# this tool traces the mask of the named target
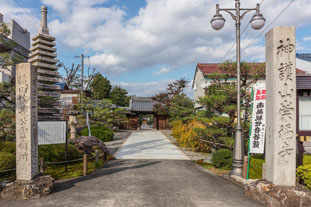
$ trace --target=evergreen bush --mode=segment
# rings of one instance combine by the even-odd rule
[[[307,165],[299,166],[297,169],[297,178],[299,179],[300,183],[304,185],[310,190],[311,190],[311,164]]]
[[[213,154],[212,161],[213,165],[217,168],[221,168],[223,169],[230,170],[232,167],[232,151],[227,149],[218,149],[220,150],[216,150]]]
[[[105,142],[112,141],[113,139],[114,134],[112,130],[107,127],[99,126],[93,126],[89,129],[91,130],[91,135],[96,137],[102,141]],[[81,132],[82,137],[83,136],[87,136],[89,135],[88,128],[84,128]]]
[[[12,153],[4,152],[0,152],[0,171],[8,170],[10,169],[14,169],[16,165],[16,159],[14,154]]]
[[[45,161],[50,162],[56,162],[65,161],[65,144],[56,144],[52,145],[40,145],[39,148],[39,158],[44,158]],[[70,144],[68,144],[67,149],[67,160],[72,160],[82,158],[83,154],[83,153],[78,150],[74,145]]]
[[[16,150],[16,143],[12,141],[8,141],[6,142],[0,142],[0,152],[4,152],[11,153],[15,154]]]

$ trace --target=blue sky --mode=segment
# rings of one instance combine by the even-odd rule
[[[226,19],[225,27],[219,31],[214,31],[210,26],[210,20],[215,13],[215,4],[219,3],[221,7],[234,7],[233,0],[101,0],[0,0],[0,11],[4,16],[5,22],[12,18],[31,32],[31,36],[36,35],[39,27],[41,5],[46,5],[48,9],[48,24],[51,34],[57,38],[58,59],[66,64],[81,63],[75,56],[82,54],[90,56],[90,66],[95,68],[110,80],[113,85],[119,85],[127,89],[131,95],[151,96],[164,89],[169,82],[183,77],[192,82],[193,78],[197,62],[218,63],[235,42],[234,22],[228,14],[222,14]],[[262,31],[253,31],[249,25],[242,37],[242,60],[248,61],[264,61],[265,54],[264,43],[264,34],[274,26],[282,26],[293,25],[297,27],[297,52],[303,53],[311,52],[311,0],[295,0],[285,12],[257,39],[254,38]],[[262,2],[261,10],[269,25],[280,12],[288,5],[291,0],[241,0],[241,7],[255,7],[256,3]],[[225,60],[235,60],[235,46],[224,59]],[[246,26],[253,14],[249,13],[242,21],[242,31]],[[191,88],[187,88],[187,94],[192,97]],[[253,42],[247,49],[243,49],[249,42]],[[85,62],[87,68],[89,63],[86,58]]]

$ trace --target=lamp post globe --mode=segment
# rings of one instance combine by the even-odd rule
[[[250,22],[253,29],[258,30],[262,28],[265,24],[265,20],[266,21],[262,14],[258,13],[256,13],[253,17]]]
[[[216,14],[212,19],[210,23],[211,23],[212,28],[216,30],[219,30],[223,28],[225,23],[225,20],[221,14]]]

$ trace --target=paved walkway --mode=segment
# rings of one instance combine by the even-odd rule
[[[244,190],[240,187],[221,177],[210,174],[193,162],[188,160],[115,160],[108,163],[105,167],[90,175],[76,179],[61,181],[56,184],[54,193],[42,198],[38,199],[23,201],[0,201],[0,207],[101,207],[258,207],[263,206],[244,196]]]
[[[190,160],[176,145],[172,144],[170,140],[164,135],[160,131],[150,130],[142,131],[136,131],[132,133],[121,147],[119,151],[114,155],[118,159],[149,159],[170,160]]]
[[[160,132],[146,133],[145,131],[133,132],[127,140],[118,154],[119,158],[141,156],[147,157],[151,159],[120,159],[111,161],[102,168],[90,175],[76,179],[57,181],[53,193],[47,196],[37,199],[22,201],[24,200],[14,200],[8,201],[0,200],[1,207],[67,207],[158,207],[258,207],[263,206],[246,197],[242,188],[223,178],[208,172],[200,166],[189,160],[164,160],[166,158],[187,159],[178,149],[172,147],[168,140],[164,138]],[[161,152],[166,154],[164,159],[159,160],[153,158],[162,157]]]

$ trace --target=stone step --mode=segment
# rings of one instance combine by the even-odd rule
[[[31,48],[30,51],[32,51],[32,52],[36,50],[40,49],[44,51],[52,52],[56,52],[57,50],[58,49],[51,47],[42,45],[38,44],[40,45],[37,45]]]
[[[61,103],[61,101],[59,100],[42,100],[38,99],[38,104],[42,107],[44,107],[44,105],[53,106],[53,107],[56,106],[60,107]]]
[[[58,92],[54,92],[42,91],[38,91],[38,96],[43,97],[48,97],[59,98],[61,95],[62,94]]]
[[[55,64],[59,61],[58,60],[51,58],[38,55],[35,55],[34,57],[33,55],[31,59],[29,59],[29,62],[37,62],[35,61],[40,62],[54,65]]]
[[[31,52],[29,56],[32,57],[37,55],[44,56],[54,58],[58,57],[57,56],[57,54],[55,53],[53,53],[45,51],[38,49],[40,50],[33,51],[32,54]],[[31,62],[30,60],[29,62]]]
[[[56,46],[56,43],[53,41],[49,41],[42,39],[39,38],[37,39],[36,40],[32,42],[32,46],[36,46],[38,44],[46,45],[47,46],[52,47]]]
[[[48,64],[40,62],[34,62],[36,61],[32,62],[33,65],[38,67],[39,68],[43,69],[58,70],[58,66],[52,64]]]
[[[44,89],[59,90],[61,89],[61,87],[57,85],[46,84],[42,83],[37,83],[37,87],[40,88]]]
[[[54,83],[58,83],[61,81],[59,80],[61,79],[57,78],[46,77],[38,75],[38,82],[47,82]]]
[[[61,114],[51,114],[53,115],[49,114],[39,114],[38,119],[40,121],[48,121],[59,120],[63,120],[63,115]]]
[[[44,74],[56,76],[58,77],[59,75],[59,73],[55,71],[46,70],[40,69],[37,70],[38,74],[43,74],[44,76]]]
[[[56,38],[49,35],[38,33],[40,34],[38,34],[31,39],[34,41],[35,41],[39,38],[41,38],[48,41],[55,41]]]
[[[60,110],[56,108],[51,108],[53,107],[49,108],[44,108],[40,107],[38,113],[49,114],[59,114],[60,112]]]

